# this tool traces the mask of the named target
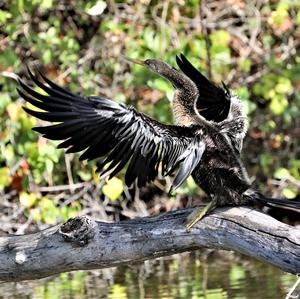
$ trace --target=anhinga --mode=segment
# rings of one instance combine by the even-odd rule
[[[124,166],[128,164],[124,182],[129,186],[136,181],[139,188],[154,180],[160,169],[163,176],[172,173],[175,168],[180,168],[172,184],[171,190],[175,190],[191,175],[195,181],[211,198],[211,202],[202,210],[197,209],[193,212],[187,225],[187,231],[207,213],[216,207],[230,205],[235,206],[251,204],[255,202],[283,207],[300,208],[300,202],[267,198],[252,189],[247,173],[240,159],[242,144],[247,128],[247,118],[242,104],[238,97],[231,94],[224,82],[222,87],[215,85],[204,76],[188,61],[184,55],[175,58],[182,73],[160,60],[150,59],[143,61],[128,59],[144,66],[170,81],[175,89],[173,108],[176,125],[164,125],[130,107],[99,96],[79,96],[57,85],[40,73],[40,77],[44,80],[45,84],[29,71],[30,79],[47,94],[39,93],[19,79],[19,94],[28,102],[45,112],[35,111],[24,107],[25,111],[42,120],[59,123],[48,126],[33,128],[46,138],[54,140],[64,140],[58,147],[67,149],[67,153],[84,151],[80,158],[89,160],[105,156],[104,160],[99,168],[101,175],[108,174],[110,178],[116,175]]]

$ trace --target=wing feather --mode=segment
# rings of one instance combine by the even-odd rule
[[[67,152],[83,152],[80,157],[81,161],[85,159],[91,160],[100,157],[106,157],[98,169],[102,175],[108,173],[110,178],[115,175],[128,164],[125,179],[126,184],[130,185],[136,180],[139,187],[143,186],[156,178],[160,165],[164,176],[181,163],[180,169],[175,179],[172,189],[178,188],[182,183],[193,171],[200,161],[205,148],[204,143],[197,127],[184,127],[169,125],[164,125],[154,120],[142,113],[137,112],[134,108],[123,105],[101,97],[83,97],[76,95],[52,82],[42,74],[40,74],[45,84],[29,71],[30,77],[34,84],[41,88],[46,94],[39,93],[19,79],[21,89],[18,89],[20,95],[26,101],[44,111],[37,111],[24,107],[27,113],[45,121],[55,122],[55,124],[47,126],[33,128],[47,138],[55,140],[62,140],[58,147],[67,149]],[[108,163],[107,167],[103,168]]]

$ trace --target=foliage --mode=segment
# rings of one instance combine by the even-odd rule
[[[244,159],[251,174],[257,177],[257,182],[263,182],[259,187],[263,190],[268,177],[285,182],[278,187],[268,182],[267,188],[271,193],[276,187],[287,198],[295,197],[299,191],[300,167],[299,121],[300,117],[300,58],[299,54],[300,16],[298,1],[257,1],[257,9],[249,2],[230,0],[231,7],[228,11],[227,1],[219,1],[212,14],[199,13],[198,1],[112,1],[108,4],[104,1],[11,0],[0,4],[0,71],[12,71],[25,78],[26,65],[37,65],[46,75],[75,92],[86,94],[101,94],[120,102],[134,105],[163,122],[172,123],[170,101],[173,95],[173,88],[169,83],[139,66],[130,66],[122,59],[121,54],[136,58],[157,57],[175,65],[175,55],[182,52],[200,69],[207,75],[210,71],[215,82],[225,81],[243,99],[250,118],[250,129],[245,144]],[[52,203],[53,196],[38,191],[39,186],[51,186],[93,181],[101,186],[100,198],[115,201],[125,199],[125,187],[121,181],[123,174],[108,182],[100,181],[95,172],[96,161],[79,163],[77,155],[71,156],[71,167],[67,162],[62,151],[56,149],[56,143],[44,139],[30,130],[38,122],[20,109],[23,103],[16,91],[16,84],[6,78],[0,78],[0,191],[3,195],[15,190],[24,209],[25,217],[37,222],[52,223],[76,213],[81,207],[78,200],[63,206],[64,198]],[[193,183],[189,180],[178,192],[181,197],[200,194]],[[161,180],[164,191],[168,191],[169,184]],[[213,4],[206,4],[209,11]],[[206,37],[204,25],[208,32]]]

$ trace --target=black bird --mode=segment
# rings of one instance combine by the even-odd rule
[[[240,159],[243,140],[247,129],[247,119],[243,105],[238,97],[232,94],[224,83],[222,87],[217,86],[200,73],[184,56],[180,55],[176,59],[181,72],[159,60],[149,59],[144,61],[129,59],[130,61],[144,66],[170,81],[175,89],[173,109],[176,125],[164,125],[130,107],[99,96],[79,96],[57,85],[40,73],[44,83],[29,71],[30,79],[46,93],[46,95],[39,93],[19,79],[21,89],[17,89],[21,97],[44,112],[36,111],[23,107],[26,112],[42,120],[58,123],[53,125],[33,128],[46,138],[54,140],[63,140],[58,147],[67,149],[67,153],[84,151],[80,157],[81,160],[105,157],[99,169],[101,175],[109,174],[110,179],[128,164],[124,182],[129,186],[136,181],[139,188],[154,180],[160,170],[163,175],[167,175],[179,168],[170,191],[176,190],[191,174],[195,181],[210,197],[211,201],[204,209],[193,212],[187,225],[187,231],[207,213],[218,206],[236,206],[257,203],[300,209],[300,202],[267,198],[252,188],[246,171]],[[109,163],[108,167],[102,168]]]

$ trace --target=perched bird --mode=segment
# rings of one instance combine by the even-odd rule
[[[105,157],[99,168],[101,175],[108,174],[110,178],[114,176],[128,164],[124,182],[129,186],[136,181],[138,186],[141,187],[154,180],[160,170],[164,177],[179,168],[170,191],[175,190],[191,175],[195,181],[211,198],[211,202],[202,210],[197,209],[190,215],[187,225],[187,231],[208,212],[219,206],[237,206],[258,203],[300,209],[300,202],[268,198],[257,192],[252,188],[246,171],[240,159],[242,145],[247,129],[247,119],[243,105],[238,97],[232,94],[224,83],[221,88],[210,81],[191,64],[183,54],[175,57],[180,71],[159,60],[149,59],[143,61],[127,58],[131,62],[139,64],[170,81],[174,87],[173,109],[176,125],[164,125],[133,108],[99,96],[84,96],[77,95],[57,85],[42,74],[39,74],[44,83],[29,70],[30,77],[34,84],[41,88],[46,94],[41,94],[19,79],[20,88],[18,92],[23,99],[44,112],[23,108],[27,113],[42,120],[58,123],[48,126],[33,128],[46,138],[54,140],[63,140],[58,147],[67,149],[67,153],[85,151],[80,155],[81,160]],[[108,167],[103,168],[107,163]]]

